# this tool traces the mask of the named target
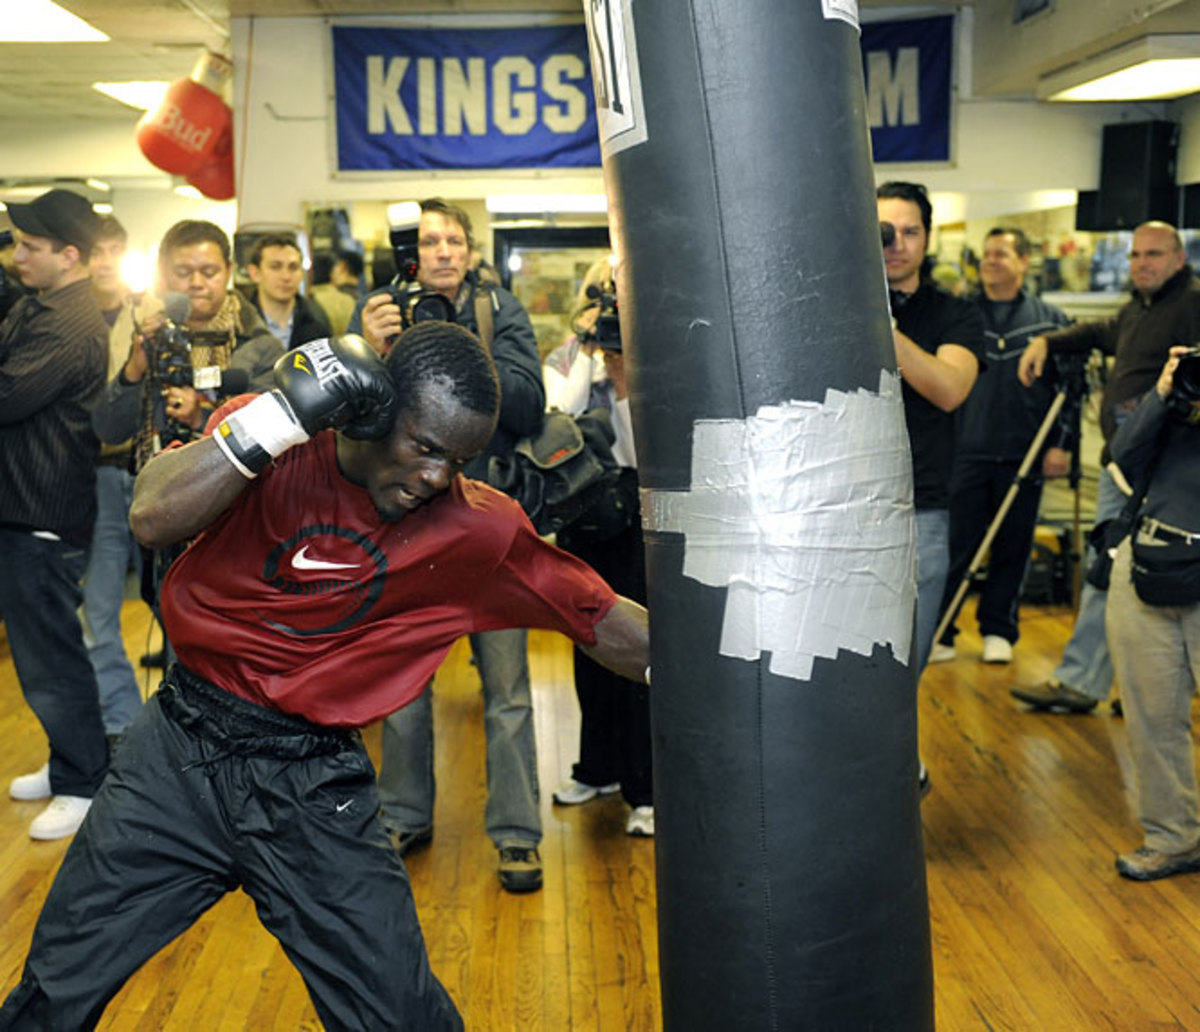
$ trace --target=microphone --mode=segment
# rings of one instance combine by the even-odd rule
[[[168,292],[164,299],[164,314],[169,321],[177,326],[185,324],[190,315],[191,309],[191,303],[188,295],[180,292]]]
[[[211,366],[196,368],[193,373],[193,386],[198,389],[211,389],[224,396],[232,396],[249,392],[250,374],[248,370],[231,368],[221,369]]]

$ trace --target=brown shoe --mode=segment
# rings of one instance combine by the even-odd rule
[[[1054,711],[1059,710],[1074,713],[1084,713],[1092,711],[1098,704],[1098,700],[1057,681],[1049,680],[1042,685],[1032,688],[1012,688],[1009,693],[1015,698],[1030,705],[1035,711]]]
[[[499,847],[499,861],[498,874],[501,885],[507,892],[518,893],[536,891],[542,888],[542,868],[539,853],[534,843],[507,843]]]
[[[1144,846],[1131,853],[1119,855],[1116,860],[1116,869],[1121,876],[1135,881],[1150,881],[1168,877],[1178,874],[1200,871],[1200,845],[1189,851],[1175,854],[1162,853]]]

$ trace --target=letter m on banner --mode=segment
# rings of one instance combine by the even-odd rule
[[[862,24],[861,41],[874,162],[949,162],[953,36],[954,16],[937,17]]]

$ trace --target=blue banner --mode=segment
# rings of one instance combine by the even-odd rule
[[[338,170],[481,169],[600,166],[601,162],[585,28],[581,25],[511,29],[435,30],[333,26],[333,38]]]
[[[861,41],[874,162],[949,162],[952,87],[953,15],[926,18],[862,24]]]

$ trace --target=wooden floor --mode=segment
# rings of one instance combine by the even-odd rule
[[[1069,609],[1026,609],[1016,660],[1009,668],[978,663],[979,639],[969,629],[960,637],[959,660],[927,670],[920,696],[922,752],[935,784],[924,804],[938,1025],[941,1030],[1200,1030],[1200,875],[1139,886],[1115,876],[1113,854],[1140,841],[1129,811],[1129,763],[1122,722],[1106,709],[1082,718],[1027,713],[1006,694],[1011,682],[1036,683],[1050,672],[1071,625]],[[545,822],[545,890],[522,898],[501,892],[494,876],[494,852],[483,832],[484,771],[481,705],[477,680],[459,646],[439,675],[436,709],[439,789],[435,841],[408,865],[433,965],[473,1030],[652,1030],[660,1027],[652,842],[624,835],[624,806],[613,797],[569,810],[549,805],[549,791],[575,757],[578,715],[570,685],[569,652],[561,638],[535,633],[531,646]],[[301,982],[274,941],[259,927],[247,899],[239,894],[228,897],[135,976],[108,1008],[101,1030],[288,1030],[320,1028]],[[39,805],[0,801],[0,993],[14,985],[42,898],[65,850],[65,843],[33,843],[25,832]],[[20,700],[10,660],[0,641],[0,781],[35,768],[45,759],[41,731]],[[140,603],[126,606],[126,636],[131,656],[145,652],[149,621]],[[367,743],[377,757],[378,730],[370,730]]]

